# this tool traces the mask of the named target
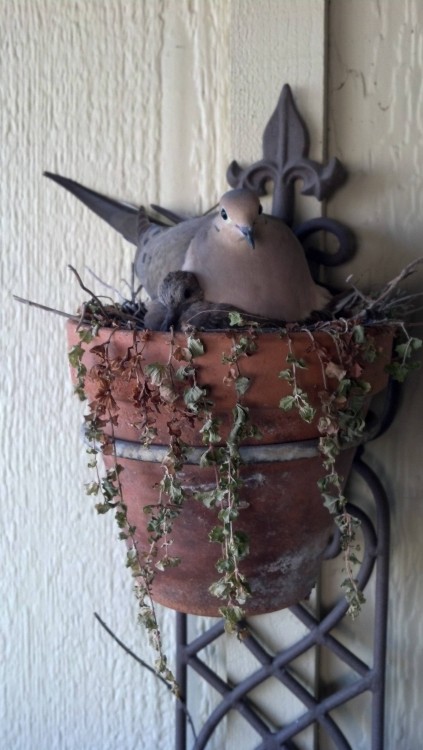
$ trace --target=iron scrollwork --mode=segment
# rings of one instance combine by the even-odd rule
[[[333,157],[324,165],[309,158],[310,138],[307,128],[297,108],[289,84],[284,84],[277,105],[264,131],[262,142],[264,158],[243,169],[234,159],[226,172],[228,183],[234,188],[248,188],[263,196],[267,194],[267,184],[273,182],[272,214],[283,220],[291,227],[302,243],[310,236],[322,231],[334,235],[339,245],[334,253],[328,253],[313,247],[306,247],[306,253],[310,263],[328,266],[337,266],[344,263],[351,258],[355,250],[355,239],[353,233],[344,225],[326,217],[319,217],[298,225],[294,226],[295,204],[295,184],[299,179],[302,183],[301,194],[308,196],[313,196],[321,202],[328,199],[345,181],[348,174],[340,161]]]

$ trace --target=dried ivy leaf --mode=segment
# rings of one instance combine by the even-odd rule
[[[292,370],[290,369],[287,369],[280,371],[278,375],[278,378],[285,380],[289,382],[293,382],[293,377]]]
[[[336,378],[339,382],[343,380],[346,374],[346,370],[344,368],[332,361],[329,361],[325,368],[325,372],[328,378]]]
[[[216,443],[220,442],[221,438],[218,430],[219,430],[220,421],[217,418],[209,417],[205,422],[203,426],[200,430],[200,432],[203,436],[203,442],[208,443]]]
[[[303,405],[299,407],[298,411],[300,416],[305,422],[310,424],[313,420],[315,416],[316,412],[316,411],[311,405],[307,404],[303,404]]]
[[[293,396],[286,396],[281,399],[279,403],[279,408],[280,408],[285,411],[289,411],[290,410],[294,407],[295,403],[295,397]]]
[[[238,632],[238,624],[240,620],[244,619],[245,613],[240,606],[229,606],[225,607],[221,607],[219,610],[221,614],[225,621],[224,625],[226,633],[232,634]]]
[[[178,368],[175,373],[175,376],[178,381],[184,381],[191,377],[195,374],[195,370],[194,368],[189,366],[190,365],[185,365]]]
[[[86,492],[87,495],[97,495],[100,490],[100,484],[97,482],[92,482],[85,484]]]
[[[235,381],[235,387],[236,391],[240,396],[245,394],[246,393],[250,386],[251,382],[250,378],[246,377],[238,377]]]
[[[72,347],[68,353],[68,357],[70,364],[73,368],[77,369],[80,363],[80,361],[84,353],[84,348],[79,344],[77,344]]]
[[[226,598],[230,595],[231,587],[224,579],[220,579],[220,580],[212,584],[209,588],[209,592],[214,596],[222,599]]]
[[[173,358],[177,360],[178,361],[185,361],[189,362],[193,359],[193,355],[189,348],[185,347],[175,347],[172,354]]]
[[[232,311],[228,313],[229,321],[229,325],[232,326],[241,326],[245,325],[245,322],[243,318],[239,312]]]
[[[176,567],[181,564],[181,558],[177,557],[171,557],[167,556],[155,563],[155,567],[160,571],[164,572],[167,568]]]
[[[211,542],[224,543],[225,540],[227,535],[222,527],[215,527],[209,532],[208,537]]]
[[[95,325],[91,330],[90,328],[84,329],[80,329],[79,332],[79,336],[82,343],[90,343],[94,338],[98,330],[99,325]]]
[[[169,380],[169,382],[165,382],[161,384],[159,388],[160,396],[166,403],[172,403],[178,399],[178,395],[171,384]]]
[[[201,340],[193,337],[194,336],[189,336],[187,340],[188,349],[192,356],[193,357],[201,356],[204,352],[204,346]]]
[[[356,325],[355,327],[354,325],[353,333],[354,341],[359,344],[363,344],[366,340],[366,336],[364,328],[362,325]]]
[[[184,401],[190,411],[197,413],[199,406],[198,402],[206,395],[206,390],[199,387],[200,386],[195,385],[184,392]]]
[[[108,511],[112,509],[112,506],[107,504],[108,503],[99,503],[95,505],[96,512],[100,514],[104,514],[108,512]]]
[[[145,373],[153,384],[159,386],[164,380],[168,378],[168,368],[166,365],[159,363],[153,363],[145,366]]]

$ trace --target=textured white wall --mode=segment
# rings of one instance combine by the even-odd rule
[[[95,623],[92,613],[96,609],[124,640],[149,660],[150,654],[135,623],[136,609],[112,519],[97,517],[82,487],[89,475],[79,440],[80,411],[70,392],[62,319],[12,304],[12,291],[72,312],[81,294],[66,265],[69,261],[82,271],[86,263],[108,282],[128,276],[132,250],[75,200],[41,177],[44,168],[59,172],[115,196],[143,202],[153,201],[189,212],[209,207],[226,186],[224,172],[232,157],[247,162],[259,156],[262,129],[274,107],[282,82],[290,81],[311,131],[316,158],[324,143],[325,7],[323,0],[110,0],[0,0],[2,37],[1,76],[1,315],[3,375],[1,397],[2,452],[1,477],[3,514],[0,637],[2,660],[0,719],[0,746],[12,750],[99,750],[172,748],[173,708],[165,691],[116,647]],[[382,281],[420,251],[421,98],[422,6],[418,0],[383,3],[367,0],[337,0],[329,5],[329,115],[330,153],[339,156],[351,170],[351,179],[328,208],[331,213],[359,232],[361,250],[352,267],[365,282]],[[416,651],[423,641],[421,618],[421,512],[418,505],[421,482],[421,379],[416,374],[407,385],[401,415],[392,431],[372,448],[372,460],[388,487],[393,509],[393,538],[387,750],[417,750],[423,743],[423,725],[417,711],[422,684]],[[356,731],[356,750],[369,748],[362,706],[346,720]],[[262,619],[261,628],[285,638],[290,617],[284,614]],[[242,726],[231,721],[226,748],[252,746]],[[246,668],[246,662],[231,646],[227,669],[236,677]],[[163,613],[164,631],[172,637],[173,615]],[[352,637],[365,641],[366,618]],[[198,707],[205,712],[213,697],[202,695]],[[257,698],[267,704],[274,698],[263,690]],[[4,335],[13,327],[18,334],[10,343]],[[218,737],[214,746],[220,750],[226,741]],[[213,658],[222,669],[222,653]]]
[[[163,687],[122,653],[98,627],[92,615],[95,609],[124,640],[151,662],[151,654],[137,625],[130,578],[124,567],[125,554],[112,519],[96,517],[92,500],[84,497],[83,482],[90,477],[79,438],[81,414],[69,383],[63,319],[13,304],[11,292],[72,312],[82,295],[66,266],[70,262],[83,272],[85,262],[104,279],[119,284],[122,277],[129,278],[132,250],[89,212],[42,176],[43,169],[60,172],[113,195],[135,201],[152,201],[193,212],[207,207],[225,187],[224,172],[229,159],[227,116],[227,4],[223,2],[139,2],[135,0],[6,0],[0,3],[2,36],[1,79],[2,362],[2,490],[1,663],[0,747],[10,750],[99,750],[172,748],[174,704]],[[173,614],[162,614],[167,640],[173,638]],[[5,335],[12,327],[19,335],[7,341]],[[211,698],[201,699],[205,711]]]

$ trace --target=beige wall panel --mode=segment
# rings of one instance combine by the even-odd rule
[[[311,140],[310,156],[318,160],[322,158],[324,143],[324,126],[325,44],[326,0],[281,0],[231,0],[230,46],[231,54],[231,133],[232,157],[246,164],[256,161],[261,154],[261,143],[263,127],[277,102],[282,84],[289,83],[293,89],[297,105],[309,128]],[[300,202],[299,213],[304,219],[320,214],[320,205],[313,199],[309,198]]]
[[[350,180],[329,204],[329,214],[351,225],[358,235],[358,253],[349,266],[333,275],[341,284],[351,271],[357,283],[365,287],[381,283],[396,275],[405,264],[422,254],[422,185],[423,151],[422,94],[423,6],[419,0],[384,2],[364,0],[336,0],[330,4],[329,40],[330,44],[329,127],[329,150],[341,158],[350,171]],[[421,539],[423,534],[423,511],[421,503],[423,390],[421,373],[416,373],[407,381],[399,415],[390,431],[365,451],[387,489],[391,508],[392,536],[390,608],[388,643],[386,750],[417,749],[423,745],[423,725],[420,708],[423,690],[421,662],[423,589],[421,573],[423,562]],[[369,745],[366,710],[363,704],[348,717],[349,728],[355,733],[355,747],[365,750]],[[344,634],[368,648],[368,613],[364,612],[353,628],[344,629]],[[421,272],[410,281],[410,289],[422,291]],[[334,674],[332,664],[328,678]]]

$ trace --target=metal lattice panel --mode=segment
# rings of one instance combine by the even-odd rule
[[[206,632],[190,643],[186,641],[187,615],[177,614],[177,644],[178,678],[185,691],[187,684],[187,670],[192,669],[215,690],[221,695],[222,699],[205,723],[192,745],[187,745],[185,714],[180,706],[177,711],[177,729],[176,750],[201,750],[206,747],[216,727],[232,709],[238,711],[261,738],[255,750],[272,750],[276,748],[296,750],[295,736],[312,724],[317,722],[340,750],[354,750],[337,724],[330,716],[330,712],[366,691],[372,695],[372,739],[371,750],[383,750],[383,720],[389,544],[389,512],[385,492],[376,475],[360,457],[355,460],[354,467],[370,489],[374,502],[376,514],[375,524],[363,510],[354,505],[349,505],[348,511],[360,520],[364,541],[363,560],[358,576],[359,585],[364,592],[375,568],[374,649],[374,657],[371,665],[365,663],[331,633],[345,616],[348,605],[343,597],[319,620],[300,604],[290,608],[291,613],[308,629],[308,633],[293,645],[274,654],[267,650],[258,640],[249,625],[250,634],[241,642],[257,660],[257,669],[235,687],[224,681],[208,667],[200,653],[212,642],[224,634],[223,624],[220,620]],[[348,685],[325,694],[323,685],[318,688],[324,695],[319,701],[293,674],[289,667],[294,660],[316,646],[325,647],[346,664],[354,678]],[[275,728],[254,705],[248,694],[270,677],[276,678],[305,705],[303,714],[288,725]]]

